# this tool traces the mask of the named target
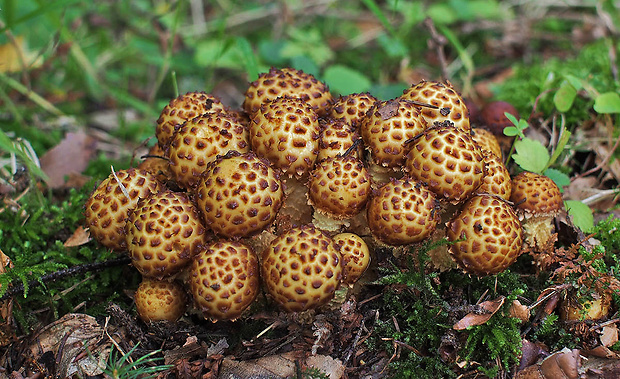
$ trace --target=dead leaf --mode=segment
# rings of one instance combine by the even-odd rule
[[[13,41],[0,45],[0,72],[4,73],[19,72],[23,69],[35,68],[41,65],[42,61],[36,52],[29,51],[23,36],[16,36]]]
[[[60,143],[48,151],[40,158],[42,169],[49,177],[48,185],[52,188],[61,188],[65,183],[65,177],[69,175],[82,173],[86,168],[90,160],[94,155],[96,140],[82,131],[74,133],[68,133]]]
[[[510,317],[517,318],[521,320],[522,322],[526,322],[529,320],[530,316],[530,312],[528,307],[522,304],[517,300],[514,300],[510,307],[508,313]]]
[[[85,229],[81,226],[78,226],[74,232],[64,243],[64,247],[74,247],[83,245],[91,241],[89,231]]]
[[[455,324],[454,323],[453,329],[458,330],[463,330],[467,328],[472,326],[481,325],[487,322],[501,307],[505,301],[505,297],[502,296],[497,299],[483,302],[479,304],[480,309],[485,313],[480,313],[472,312],[468,314],[460,320]]]
[[[618,340],[618,330],[615,324],[604,326],[601,331],[600,341],[603,346],[608,347],[614,345]]]
[[[379,107],[378,107],[377,111],[380,115],[382,119],[383,120],[387,120],[397,115],[398,113],[399,105],[398,101],[393,100],[389,100],[383,105]]]

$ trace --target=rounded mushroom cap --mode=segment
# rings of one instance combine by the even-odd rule
[[[371,259],[370,251],[365,241],[359,236],[353,233],[341,233],[334,236],[333,239],[334,243],[339,247],[342,258],[343,272],[343,283],[349,285],[354,284],[365,272],[369,266]]]
[[[410,178],[406,177],[400,180],[392,179],[380,188],[377,194],[370,201],[367,208],[368,224],[374,237],[387,245],[405,245],[421,241],[429,237],[435,229],[439,220],[438,204],[434,194],[421,183]]]
[[[137,167],[138,170],[144,170],[149,172],[155,175],[156,179],[162,183],[165,183],[172,178],[172,173],[170,169],[168,160],[164,151],[157,143],[149,149],[147,156]]]
[[[274,240],[263,254],[262,265],[262,276],[268,291],[275,302],[283,309],[290,312],[297,312],[312,309],[325,304],[331,300],[339,286],[342,276],[341,257],[334,242],[328,235],[311,225],[291,229]]]
[[[325,117],[333,99],[328,87],[323,83],[317,80],[314,76],[292,68],[271,68],[269,72],[260,74],[257,80],[251,83],[245,94],[245,98],[243,106],[246,112],[251,116],[259,110],[262,105],[279,97],[287,96],[300,99],[307,104],[318,114]]]
[[[218,112],[210,112],[192,119],[184,123],[172,137],[170,145],[167,150],[170,168],[174,175],[178,184],[185,188],[192,188],[196,186],[200,179],[201,174],[206,170],[208,164],[213,161],[220,155],[224,155],[230,151],[236,151],[244,153],[249,151],[249,131],[232,116],[226,113]]]
[[[236,152],[231,152],[227,156],[221,157],[209,165],[196,189],[195,200],[204,217],[207,224],[216,234],[235,239],[252,235],[261,231],[273,222],[282,204],[283,198],[283,187],[278,175],[269,165],[266,161],[260,159],[253,153],[240,154]]]
[[[377,99],[367,92],[365,93],[357,93],[341,96],[335,101],[331,108],[330,115],[333,119],[339,119],[344,121],[355,128],[359,128],[360,123],[367,113],[373,106],[377,100]]]
[[[147,323],[161,321],[177,321],[184,313],[187,307],[187,295],[182,285],[176,282],[162,281],[150,278],[143,278],[135,294],[135,300],[137,312],[141,320]]]
[[[488,130],[480,128],[473,128],[471,134],[473,139],[479,146],[482,151],[489,151],[495,155],[500,158],[502,157],[502,150],[500,145],[495,135]]]
[[[119,251],[126,249],[125,226],[128,212],[135,207],[139,199],[162,190],[163,186],[152,173],[142,170],[134,169],[118,170],[106,178],[100,184],[93,192],[85,205],[85,220],[91,235],[105,247]],[[127,195],[123,192],[124,188]]]
[[[319,162],[311,173],[308,184],[309,189],[308,194],[311,205],[318,211],[326,214],[336,219],[350,218],[360,212],[365,205],[371,192],[371,185],[370,176],[362,161],[354,157],[336,156]]]
[[[319,147],[320,127],[316,113],[301,99],[286,97],[281,97],[262,105],[252,118],[250,129],[250,139],[253,151],[259,156],[267,159],[277,168],[289,175],[302,176],[311,170],[317,158]]]
[[[487,128],[495,135],[502,136],[504,128],[513,125],[511,121],[505,116],[506,112],[511,114],[518,119],[519,115],[517,109],[512,104],[502,101],[493,101],[485,105],[481,111],[480,118],[483,127]]]
[[[189,92],[174,99],[173,99],[164,107],[156,124],[156,137],[161,148],[165,148],[169,143],[175,131],[185,122],[203,114],[208,112],[219,111],[225,112],[226,108],[219,99],[212,95],[204,92]]]
[[[419,108],[409,101],[401,99],[395,100],[377,101],[361,122],[361,135],[375,163],[384,167],[401,168],[405,160],[407,148],[406,143],[413,138],[423,132],[427,126],[425,119],[421,116]]]
[[[196,307],[203,313],[204,317],[216,320],[230,320],[238,318],[245,309],[249,307],[259,293],[260,287],[258,260],[253,250],[249,247],[239,242],[231,241],[219,241],[213,243],[195,257],[189,271],[189,280],[190,288]]]
[[[462,209],[452,220],[447,223],[446,234],[447,239],[455,243],[449,246],[449,252],[460,267],[468,273],[479,275],[488,275],[502,272],[516,260],[520,253],[523,240],[523,231],[517,215],[509,203],[498,197],[486,194],[481,194],[473,197],[465,203]]]
[[[427,81],[423,80],[417,84],[412,86],[404,91],[401,98],[432,105],[438,108],[425,107],[421,107],[421,113],[430,127],[438,125],[445,125],[446,122],[453,124],[454,127],[466,132],[470,132],[469,112],[466,105],[461,96],[452,86],[449,82]]]
[[[540,174],[524,171],[512,178],[512,192],[509,200],[514,203],[518,212],[526,217],[533,215],[545,215],[554,216],[564,207],[561,193],[559,188],[551,178]]]
[[[356,147],[350,152],[347,151],[352,148],[356,142],[360,137],[356,129],[342,120],[336,120],[330,119],[322,123],[322,129],[319,142],[319,150],[317,158],[317,162],[332,157],[346,154],[359,158],[362,150],[361,146]]]
[[[479,187],[476,192],[479,193],[486,193],[498,196],[506,200],[510,199],[512,188],[512,182],[509,171],[505,166],[503,162],[499,157],[487,150],[482,152],[486,168],[486,172]]]
[[[178,193],[167,190],[151,195],[139,200],[136,206],[129,214],[126,227],[126,233],[127,249],[133,264],[143,276],[159,279],[171,277],[179,273],[183,268],[189,264],[193,256],[202,249],[207,242],[207,234],[199,214],[194,205],[184,193]]]
[[[478,188],[485,174],[485,167],[483,157],[480,149],[469,134],[452,127],[435,127],[427,130],[417,139],[411,143],[411,149],[407,155],[406,170],[412,177],[427,184],[430,190],[439,196],[453,203],[457,203],[467,198]]]

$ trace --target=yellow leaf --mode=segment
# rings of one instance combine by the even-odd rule
[[[29,51],[22,36],[18,36],[13,40],[1,45],[0,46],[0,72],[4,73],[19,72],[25,69],[29,69],[39,67],[42,61],[36,52]]]

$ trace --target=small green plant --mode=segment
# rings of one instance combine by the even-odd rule
[[[150,352],[136,360],[132,361],[131,356],[137,348],[139,343],[132,347],[127,353],[123,353],[119,356],[115,350],[110,354],[104,372],[104,374],[113,379],[132,379],[152,377],[157,373],[167,370],[173,367],[172,365],[152,365],[164,358],[154,357],[161,352],[161,350],[157,350]]]

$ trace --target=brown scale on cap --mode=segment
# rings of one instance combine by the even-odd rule
[[[163,149],[168,145],[175,131],[185,122],[203,114],[209,112],[220,111],[225,112],[226,108],[219,99],[212,95],[202,92],[190,92],[171,100],[163,109],[157,122],[156,129],[156,136],[159,144]]]
[[[330,117],[334,119],[340,119],[344,121],[355,128],[359,128],[360,123],[367,113],[373,106],[377,100],[374,96],[366,92],[367,93],[355,93],[339,97],[334,103],[330,112]]]
[[[250,126],[250,138],[252,149],[259,156],[267,159],[277,168],[289,175],[303,176],[312,168],[317,158],[319,147],[320,127],[317,115],[303,100],[286,97],[281,97],[262,105],[260,109],[255,113]]]
[[[495,155],[500,158],[502,157],[502,150],[500,145],[496,137],[489,131],[485,129],[477,128],[473,128],[471,134],[473,139],[479,146],[482,151],[488,150]]]
[[[256,234],[271,224],[274,220],[283,202],[283,186],[276,171],[269,166],[268,162],[260,159],[253,153],[240,154],[236,152],[230,152],[227,156],[221,157],[209,165],[196,189],[195,200],[204,217],[207,224],[215,233],[226,237],[236,239]]]
[[[200,179],[201,174],[206,170],[206,166],[220,155],[224,155],[230,151],[236,151],[244,153],[249,151],[249,133],[246,128],[233,117],[226,113],[218,112],[212,112],[200,116],[188,121],[175,133],[167,150],[167,154],[169,158],[170,169],[173,173],[179,185],[186,188],[192,188],[196,186]]]
[[[482,194],[473,197],[465,203],[462,209],[452,220],[447,223],[446,236],[449,241],[456,242],[449,247],[449,252],[460,267],[469,273],[479,275],[490,275],[502,272],[516,260],[520,253],[523,240],[523,233],[519,219],[509,203],[502,199],[492,195]]]
[[[252,115],[258,111],[262,105],[277,98],[286,96],[299,99],[310,106],[316,113],[322,116],[326,116],[333,100],[332,96],[327,85],[317,80],[314,76],[292,68],[271,68],[269,72],[260,74],[257,80],[251,83],[245,94],[244,108],[247,113]]]
[[[159,279],[168,278],[176,275],[191,262],[192,257],[202,250],[208,241],[206,231],[199,213],[197,209],[185,194],[168,191],[162,191],[139,200],[134,210],[130,212],[126,227],[126,234],[127,248],[133,264],[143,276]]]
[[[427,127],[427,123],[420,113],[419,109],[410,101],[399,99],[400,100],[377,101],[362,121],[360,127],[363,140],[375,163],[383,167],[400,168],[404,164],[407,150],[406,142],[423,132]]]
[[[370,201],[367,208],[368,224],[374,237],[387,245],[405,245],[422,241],[430,236],[435,229],[439,220],[438,203],[434,194],[419,182],[406,177],[400,180],[391,180],[380,188],[378,192]]]
[[[330,157],[347,154],[357,157],[361,157],[361,146],[358,147],[349,152],[349,151],[360,138],[358,131],[343,120],[336,120],[330,119],[321,123],[322,129],[320,136],[318,157],[317,155],[317,161],[320,161]]]
[[[343,219],[352,217],[363,209],[371,192],[370,176],[362,161],[354,157],[344,156],[337,156],[320,162],[311,173],[308,184],[309,188],[308,195],[310,202],[317,211],[324,213],[335,219]]]
[[[512,188],[512,183],[509,171],[505,166],[501,159],[494,154],[487,150],[482,152],[484,161],[486,166],[486,172],[482,180],[481,184],[476,191],[478,193],[486,193],[498,196],[506,200],[510,199]]]
[[[125,233],[125,226],[128,212],[135,207],[139,199],[162,190],[163,186],[152,173],[142,170],[132,169],[117,171],[101,182],[87,201],[85,205],[85,220],[91,235],[104,246],[114,250],[121,251],[126,248]],[[126,189],[126,195],[123,190]]]
[[[263,253],[262,266],[262,278],[271,297],[282,309],[291,312],[299,312],[315,308],[325,304],[331,300],[339,286],[342,276],[341,256],[334,242],[328,235],[311,225],[307,225],[292,229],[275,239]]]
[[[447,121],[457,128],[467,132],[471,129],[469,119],[469,113],[466,105],[461,96],[452,86],[448,81],[444,83],[436,81],[423,81],[405,90],[401,98],[431,105],[435,107],[421,107],[421,112],[430,127],[439,124],[443,124]]]
[[[172,178],[172,172],[170,171],[169,162],[167,158],[163,149],[157,144],[149,148],[148,154],[144,157],[144,160],[136,167],[140,170],[144,170],[149,172],[155,175],[155,176],[161,183],[165,183]]]
[[[204,317],[214,320],[233,320],[239,317],[245,309],[249,307],[256,297],[260,290],[260,286],[258,260],[253,250],[249,247],[239,242],[229,241],[219,241],[213,243],[195,257],[189,271],[189,280],[190,288],[196,307],[203,313]]]
[[[509,200],[514,203],[518,214],[521,219],[525,233],[525,241],[528,246],[542,251],[545,247],[551,236],[553,227],[552,220],[564,207],[563,199],[559,188],[552,179],[543,175],[525,171],[520,173],[512,178],[512,192]]]
[[[351,233],[342,233],[334,236],[333,239],[334,243],[339,247],[342,258],[343,272],[342,284],[352,285],[365,273],[371,261],[371,257],[369,249],[365,241],[358,235]]]
[[[464,200],[478,188],[485,174],[485,167],[483,157],[480,149],[469,134],[452,127],[436,127],[429,129],[411,143],[411,149],[408,154],[406,164],[406,171],[413,177],[427,184],[430,190],[442,198],[454,203]]]
[[[135,294],[134,298],[138,315],[142,321],[148,323],[160,321],[177,321],[184,313],[187,307],[187,295],[182,285],[176,282],[162,281],[150,278],[143,278]]]

